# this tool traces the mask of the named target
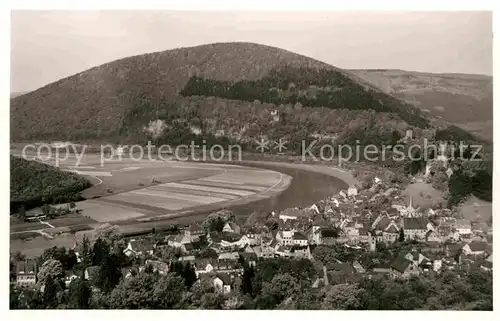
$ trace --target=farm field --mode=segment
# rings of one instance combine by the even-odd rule
[[[47,222],[57,228],[67,226],[86,224],[93,225],[111,222],[120,222],[145,218],[183,213],[198,207],[211,206],[222,208],[227,203],[265,197],[270,192],[282,191],[288,186],[290,178],[276,171],[252,168],[228,164],[214,164],[190,162],[142,160],[123,159],[122,161],[116,160],[101,163],[99,154],[88,154],[81,158],[80,163],[74,156],[58,163],[63,170],[72,171],[92,179],[96,184],[82,193],[86,200],[77,203],[78,208],[82,210],[80,214],[68,215]],[[49,159],[47,154],[43,162],[53,165],[58,164],[54,158]],[[23,232],[23,225],[12,224],[10,228]]]

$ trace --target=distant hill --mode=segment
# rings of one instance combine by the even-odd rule
[[[372,84],[387,93],[412,104],[433,116],[440,117],[488,140],[492,140],[493,134],[493,78],[489,76],[466,74],[436,74],[397,70],[348,70],[353,74]]]
[[[250,43],[219,43],[152,53],[120,59],[73,75],[11,100],[11,141],[47,140],[78,141],[142,142],[152,138],[158,142],[184,139],[202,135],[216,140],[241,141],[252,141],[261,135],[277,136],[297,141],[304,138],[319,137],[330,139],[334,137],[344,141],[359,139],[366,141],[390,141],[392,130],[403,132],[409,128],[423,129],[429,126],[429,120],[415,107],[399,100],[356,76],[328,64],[278,48]]]

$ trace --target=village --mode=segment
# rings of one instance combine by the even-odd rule
[[[405,201],[399,189],[375,176],[369,189],[353,186],[307,208],[291,208],[275,213],[254,213],[243,223],[238,224],[231,211],[223,210],[209,215],[203,223],[192,223],[176,232],[163,235],[130,237],[124,240],[125,247],[122,252],[135,263],[123,269],[122,276],[128,278],[148,268],[161,274],[167,274],[174,261],[189,263],[194,269],[198,282],[207,282],[222,293],[229,293],[239,287],[244,269],[243,262],[254,267],[257,261],[279,258],[292,259],[306,259],[312,261],[320,273],[318,278],[312,282],[312,287],[319,287],[334,282],[349,282],[379,274],[385,274],[393,278],[407,278],[457,269],[466,270],[473,265],[487,271],[492,271],[492,228],[486,224],[460,218],[449,209],[415,208],[412,197]],[[18,261],[15,282],[19,285],[36,285],[38,269],[36,260]],[[84,278],[91,279],[99,267],[91,266],[85,269]],[[370,205],[381,197],[392,199],[390,203],[384,202],[373,210]],[[80,276],[67,271],[66,280],[67,285]],[[78,245],[75,241],[74,250],[79,263]],[[164,252],[176,253],[165,260]]]

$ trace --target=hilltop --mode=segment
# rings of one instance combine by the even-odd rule
[[[352,74],[365,80],[385,92],[414,105],[426,113],[453,123],[485,139],[492,140],[493,136],[493,78],[489,76],[468,74],[437,74],[398,70],[380,70],[349,70]]]
[[[217,140],[248,142],[262,135],[285,137],[292,141],[319,136],[326,139],[339,138],[342,142],[357,139],[366,142],[371,140],[389,142],[394,129],[401,133],[410,128],[423,129],[431,125],[419,109],[388,94],[356,76],[323,62],[278,48],[250,43],[218,43],[164,51],[125,58],[101,65],[60,80],[11,100],[11,141],[52,140],[127,142],[143,142],[153,138],[156,142],[190,138],[203,134],[203,138],[212,137]]]
[[[23,91],[21,92],[12,92],[10,96],[12,97],[10,98],[15,98],[23,95],[27,93],[29,91]]]

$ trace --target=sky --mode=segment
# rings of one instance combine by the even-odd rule
[[[127,56],[216,42],[244,41],[274,46],[312,57],[341,68],[352,69],[398,69],[427,72],[468,73],[492,75],[492,51],[493,45],[492,14],[488,12],[307,12],[266,12],[258,11],[220,12],[154,11],[13,11],[11,17],[11,92],[29,91],[95,66]]]

